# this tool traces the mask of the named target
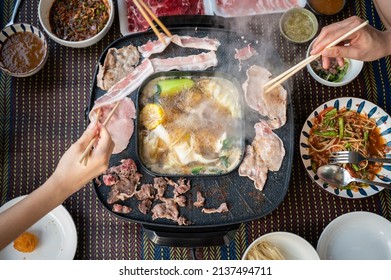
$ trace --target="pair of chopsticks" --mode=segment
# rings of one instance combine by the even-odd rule
[[[150,26],[159,39],[163,44],[166,44],[163,38],[160,33],[157,29],[152,20],[155,20],[156,22],[162,29],[167,36],[171,37],[172,35],[171,33],[158,18],[148,6],[141,0],[133,0],[134,3]]]
[[[94,144],[97,139],[98,135],[95,135],[93,139],[90,142],[88,146],[87,146],[79,160],[79,163],[82,163],[84,160],[84,164],[86,167],[90,153],[91,150]],[[120,101],[119,100],[111,110],[109,114],[103,124],[103,126],[106,126],[109,121],[118,107],[120,103]],[[99,120],[100,115],[101,111],[101,108],[99,108],[97,113],[97,117],[95,121],[98,122]]]
[[[278,76],[266,83],[263,87],[265,91],[266,92],[267,92],[273,89],[281,84],[292,76],[307,65],[316,59],[321,56],[321,53],[318,54],[310,56],[301,62],[292,67]],[[355,32],[368,24],[368,21],[366,21],[361,24],[345,34],[325,47],[325,49],[336,45],[344,40],[349,36]]]

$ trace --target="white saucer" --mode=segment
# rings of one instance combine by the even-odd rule
[[[317,246],[317,251],[321,259],[326,260],[380,260],[391,259],[391,222],[379,215],[369,212],[352,212],[340,216],[327,225],[319,238]]]
[[[30,253],[22,253],[13,248],[13,242],[0,251],[0,260],[51,260],[55,259],[64,260],[72,260],[75,256],[77,245],[77,231],[73,220],[71,216],[64,206],[60,205],[42,218],[27,230],[28,231],[36,235],[39,239],[38,245],[34,251]],[[20,196],[9,201],[0,208],[0,212],[2,212],[9,208],[25,197],[26,196]]]

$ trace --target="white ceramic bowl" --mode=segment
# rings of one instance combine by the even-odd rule
[[[261,236],[252,242],[246,250],[241,260],[245,260],[246,256],[253,246],[259,242],[264,241],[268,242],[270,245],[274,246],[279,250],[286,260],[319,260],[319,257],[314,247],[307,241],[303,238],[293,233],[287,232],[272,232]]]
[[[317,246],[317,252],[322,260],[391,260],[391,222],[385,218],[375,213],[362,211],[357,211],[344,214],[338,217],[328,224],[321,234]]]
[[[4,28],[0,34],[0,51],[3,45],[3,44],[7,39],[10,36],[16,33],[23,32],[29,32],[34,34],[38,36],[38,37],[42,42],[44,46],[45,52],[41,61],[36,68],[24,73],[15,73],[7,69],[0,61],[0,69],[4,72],[11,76],[18,77],[25,77],[30,76],[36,73],[43,68],[47,60],[48,56],[48,52],[47,41],[45,37],[43,32],[42,32],[37,28],[29,24],[25,23],[17,23],[10,26]]]
[[[301,8],[292,8],[285,12],[280,19],[279,25],[280,31],[284,38],[291,42],[300,44],[305,43],[313,39],[315,36],[318,30],[319,26],[317,19],[313,13],[307,9],[303,8],[299,7]],[[296,40],[292,38],[286,34],[283,27],[285,22],[295,15],[296,14],[303,14],[307,16],[308,16],[312,23],[312,31],[310,35],[306,38],[302,40]]]
[[[49,19],[50,10],[55,0],[42,0],[39,2],[38,13],[40,22],[43,28],[48,35],[52,39],[56,42],[62,45],[69,47],[78,48],[82,48],[87,47],[93,45],[102,39],[107,33],[111,27],[114,19],[114,14],[115,14],[113,2],[112,0],[107,0],[110,8],[110,12],[108,21],[103,29],[99,33],[92,37],[88,39],[81,41],[70,41],[64,40],[59,38],[52,32],[50,24]]]
[[[363,67],[363,61],[356,60],[352,59],[348,59],[349,61],[349,67],[346,74],[345,75],[342,80],[338,82],[334,82],[328,81],[323,79],[315,73],[310,64],[307,65],[307,69],[310,74],[315,80],[324,85],[332,87],[337,87],[346,85],[354,80],[360,73]],[[306,57],[309,57],[312,46],[315,40],[313,40],[309,46],[308,50],[307,51]]]

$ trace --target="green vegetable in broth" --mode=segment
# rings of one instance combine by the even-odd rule
[[[194,86],[195,82],[191,79],[185,78],[182,78],[178,79],[172,79],[162,80],[157,83],[157,88],[159,92],[160,90],[160,96],[163,97],[171,96],[181,92],[182,91],[186,89],[189,89]]]

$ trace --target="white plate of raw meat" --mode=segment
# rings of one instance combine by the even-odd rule
[[[157,16],[180,15],[187,14],[192,15],[196,14],[203,15],[213,15],[212,5],[214,1],[206,0],[201,0],[179,1],[183,4],[176,5],[178,1],[163,0],[165,1],[148,0],[143,1],[150,6],[154,12]],[[122,35],[126,35],[134,33],[141,32],[147,30],[149,26],[138,11],[134,9],[134,4],[131,4],[132,0],[117,0],[120,25],[120,30]]]

